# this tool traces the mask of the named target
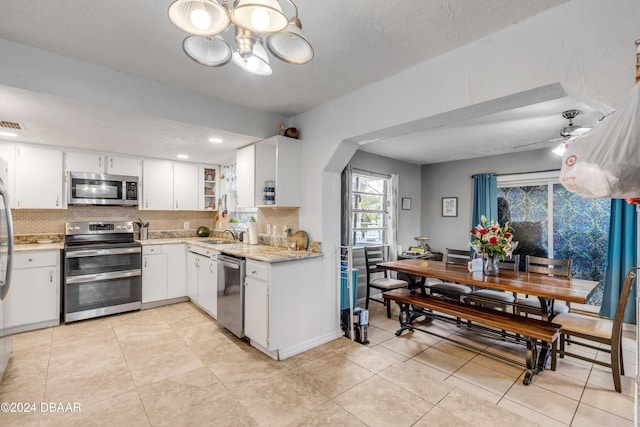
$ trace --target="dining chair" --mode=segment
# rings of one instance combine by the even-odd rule
[[[373,298],[370,295],[371,288],[379,289],[384,292],[385,291],[408,286],[408,282],[403,280],[396,279],[388,277],[387,270],[378,267],[379,263],[387,262],[389,254],[389,246],[364,246],[365,255],[366,273],[367,283],[365,308],[368,309],[370,300],[381,303],[387,307],[387,317],[391,318],[391,305],[390,300]]]
[[[525,261],[525,271],[529,273],[542,274],[565,277],[571,277],[572,263],[572,259],[556,259],[527,255]],[[530,297],[526,294],[525,298],[516,301],[514,307],[514,313],[528,315],[528,314],[541,315],[541,307],[539,297]],[[569,303],[554,301],[553,306],[553,315],[569,312]]]
[[[621,393],[621,375],[624,375],[624,369],[622,343],[622,330],[624,314],[628,301],[633,281],[636,277],[637,267],[629,270],[624,281],[613,320],[605,318],[568,313],[561,313],[554,317],[553,322],[561,325],[560,348],[554,345],[552,351],[552,370],[554,370],[558,354],[562,359],[565,355],[611,368],[612,372],[615,390]],[[603,352],[611,354],[609,362],[605,362],[595,357],[589,357],[584,354],[577,354],[565,350],[565,343],[586,347]],[[572,340],[568,337],[575,337],[601,344],[609,345],[608,349],[585,342]]]
[[[437,279],[427,280],[431,294],[440,295],[446,298],[462,301],[464,297],[472,292],[472,287],[465,285],[456,283],[441,281]],[[446,248],[444,256],[444,261],[445,265],[463,267],[466,271],[467,267],[467,263],[473,258],[473,251],[453,249]]]
[[[503,311],[507,311],[508,307],[512,305],[516,299],[513,293],[492,289],[478,289],[471,292],[465,299],[466,302],[485,307],[500,309]],[[506,270],[519,271],[520,254],[517,255],[513,255],[511,259],[506,259],[498,263],[498,267],[502,270]]]

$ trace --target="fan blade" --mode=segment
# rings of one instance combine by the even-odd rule
[[[563,137],[558,137],[560,138],[556,138],[547,140],[543,140],[524,144],[513,147],[513,149],[516,149],[535,145],[539,144],[556,142],[560,141],[564,141],[566,139]]]

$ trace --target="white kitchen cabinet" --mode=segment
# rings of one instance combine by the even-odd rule
[[[213,250],[192,245],[188,247],[187,260],[187,293],[191,301],[197,305],[214,318],[217,318],[217,258],[218,252]]]
[[[200,165],[199,191],[198,210],[217,210],[218,206],[217,205],[219,196],[219,166],[211,165]]]
[[[12,281],[10,289],[5,300],[5,327],[12,333],[58,325],[60,321],[60,251],[56,250],[40,251],[18,252],[14,254]]]
[[[199,165],[179,162],[175,162],[173,166],[173,184],[174,210],[199,210],[199,184],[200,180]]]
[[[25,145],[18,145],[16,149],[15,202],[14,207],[21,209],[61,209],[65,207],[63,195],[64,185],[63,162],[63,154],[61,150]]]
[[[142,302],[147,303],[160,301],[187,296],[186,272],[186,264],[185,245],[179,244],[173,244],[171,245],[144,245],[142,251]]]
[[[4,183],[6,187],[9,194],[9,199],[12,208],[15,208],[15,173],[16,164],[15,163],[15,152],[16,148],[15,144],[10,143],[2,141],[0,141],[0,158],[4,159],[7,163],[8,169],[8,178],[9,182]]]
[[[152,246],[144,246],[142,256],[142,303],[146,303],[165,300],[167,299],[167,263],[168,255],[162,253],[162,245],[154,245]]]
[[[280,136],[276,136],[239,149],[236,154],[236,198],[238,207],[254,207],[263,205],[265,181],[276,181],[275,204],[269,206],[300,206],[302,189],[301,182],[302,145],[299,140]]]
[[[269,337],[269,296],[268,294],[269,282],[248,276],[245,279],[245,317],[244,321],[245,335],[250,338],[252,343],[257,344],[266,349],[269,347],[268,339]]]
[[[162,245],[162,252],[168,256],[167,263],[167,296],[169,299],[183,297],[187,296],[187,285],[186,276],[187,272],[186,267],[186,246],[183,244],[173,244],[171,245]]]
[[[65,152],[66,172],[105,173],[128,176],[141,176],[141,159],[105,155],[105,154],[94,152]]]
[[[114,156],[106,156],[106,172],[110,174],[140,177],[142,174],[142,160],[138,158],[134,158]]]
[[[286,262],[268,263],[248,259],[246,263],[245,294],[245,335],[249,338],[252,345],[274,358],[283,359],[315,346],[313,340],[321,334],[321,322],[322,314],[320,301],[322,301],[322,271],[321,257]]]
[[[173,162],[164,160],[160,160],[144,159],[143,166],[142,193],[143,197],[139,209],[144,210],[174,210],[173,197]]]

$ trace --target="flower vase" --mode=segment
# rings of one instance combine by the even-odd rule
[[[500,260],[500,255],[495,255],[485,254],[484,265],[484,274],[490,276],[495,276],[499,275],[499,268],[498,263]]]

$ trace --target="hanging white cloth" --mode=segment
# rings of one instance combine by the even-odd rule
[[[589,132],[568,143],[563,158],[560,176],[560,181],[567,190],[591,198],[640,198],[640,85],[636,85],[623,101],[615,113],[603,121]]]

